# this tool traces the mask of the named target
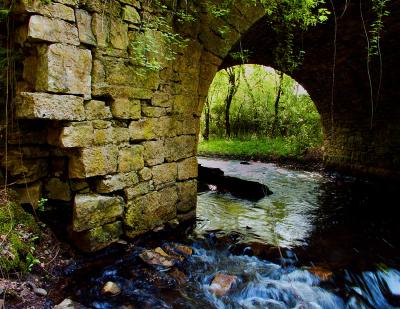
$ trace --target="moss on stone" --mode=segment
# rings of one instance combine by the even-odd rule
[[[24,272],[29,271],[33,264],[33,253],[35,245],[34,243],[40,234],[40,230],[33,216],[23,210],[21,206],[14,202],[8,202],[4,204],[0,204],[0,245],[1,249],[0,260],[0,265],[1,271],[7,273],[11,271]]]

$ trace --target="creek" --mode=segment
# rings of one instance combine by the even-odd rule
[[[65,270],[66,278],[63,295],[91,308],[393,308],[400,307],[400,231],[397,212],[398,186],[380,183],[333,174],[295,170],[266,163],[253,162],[245,165],[238,161],[200,158],[199,162],[204,166],[220,168],[228,175],[267,184],[273,194],[257,201],[249,201],[213,191],[199,193],[196,224],[176,234],[166,232],[146,237],[127,249],[111,249],[106,253],[74,265]],[[164,245],[177,242],[193,248],[193,254],[173,268],[147,265],[139,257],[142,251]],[[235,282],[223,296],[219,296],[209,287],[217,274],[235,275]],[[115,282],[122,290],[117,296],[102,295],[101,289],[107,281]]]

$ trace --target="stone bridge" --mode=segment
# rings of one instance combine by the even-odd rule
[[[195,216],[197,167],[196,154],[199,119],[210,84],[219,69],[237,64],[231,53],[243,49],[250,50],[248,62],[275,67],[273,53],[277,40],[265,11],[246,0],[235,0],[228,17],[218,18],[209,13],[201,0],[187,4],[197,10],[196,19],[179,23],[170,17],[165,20],[187,39],[186,47],[180,48],[172,60],[166,57],[168,46],[157,28],[144,30],[139,27],[142,21],[153,21],[159,13],[158,7],[151,7],[152,1],[126,0],[54,0],[48,5],[35,0],[21,0],[14,8],[14,18],[9,28],[14,47],[22,56],[16,62],[16,99],[3,108],[2,127],[2,174],[18,193],[21,201],[36,207],[41,196],[70,208],[70,234],[78,246],[85,251],[99,250],[123,236],[134,237],[167,223],[189,220]],[[370,82],[367,69],[367,46],[360,11],[360,4],[366,24],[371,21],[368,1],[357,1],[335,1],[336,24],[332,14],[328,22],[300,35],[295,39],[306,48],[304,63],[292,76],[307,89],[322,117],[325,138],[324,159],[327,166],[356,173],[375,175],[399,179],[400,161],[400,89],[399,84],[400,16],[398,0],[389,1],[390,16],[385,19],[385,29],[381,39],[382,70],[378,70],[379,58],[370,62]],[[146,55],[161,65],[160,70],[144,69],[137,50],[150,36],[158,45]],[[7,38],[2,36],[2,45],[6,44]]]

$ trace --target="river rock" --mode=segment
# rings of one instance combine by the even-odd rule
[[[157,248],[154,250],[146,250],[142,252],[139,256],[144,262],[150,265],[155,265],[167,267],[171,267],[175,265],[177,261],[170,256],[163,250],[161,248]]]
[[[101,291],[102,294],[104,295],[108,295],[115,296],[121,293],[121,288],[115,283],[111,281],[108,281],[103,287]]]
[[[83,305],[72,300],[67,298],[68,299],[65,299],[59,304],[53,307],[55,308],[52,309],[87,309],[87,307],[83,306]]]
[[[204,167],[199,164],[198,169],[198,179],[200,183],[198,187],[202,191],[206,189],[207,185],[215,185],[217,191],[223,193],[228,192],[237,197],[246,199],[251,200],[258,200],[273,193],[271,192],[267,186],[261,183],[253,181],[246,180],[235,177],[229,176],[225,176],[223,171],[221,169]]]
[[[212,282],[210,286],[210,290],[217,296],[223,296],[227,294],[231,289],[233,285],[234,284],[235,284],[237,280],[237,276],[228,275],[220,273],[217,273]]]

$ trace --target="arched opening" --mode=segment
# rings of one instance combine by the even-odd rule
[[[220,70],[216,75],[210,87],[200,122],[200,137],[199,154],[207,154],[240,156],[248,158],[259,159],[287,157],[300,157],[307,148],[319,148],[322,143],[322,132],[320,116],[312,100],[305,89],[291,77],[272,68],[259,65],[239,65]]]

